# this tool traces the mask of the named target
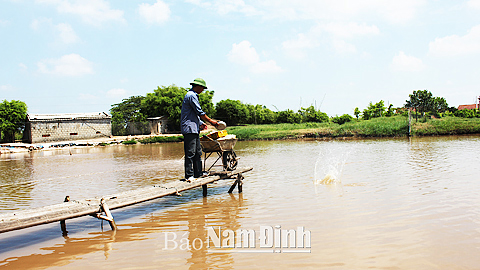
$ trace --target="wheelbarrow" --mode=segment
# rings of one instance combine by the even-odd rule
[[[201,147],[204,153],[204,160],[203,171],[208,172],[215,166],[223,167],[223,171],[231,171],[236,169],[238,163],[238,159],[233,149],[237,141],[236,136],[234,135],[229,135],[217,139],[213,139],[205,135],[200,138]],[[217,154],[217,158],[210,166],[207,171],[206,169],[207,159],[211,157],[215,153]],[[217,164],[221,160],[223,164]]]

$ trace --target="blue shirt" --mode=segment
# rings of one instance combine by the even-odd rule
[[[200,126],[204,123],[200,120],[200,116],[205,114],[201,108],[198,97],[198,94],[191,89],[189,90],[185,96],[182,104],[180,124],[181,128],[181,133],[184,134],[194,133],[199,134],[200,132]]]

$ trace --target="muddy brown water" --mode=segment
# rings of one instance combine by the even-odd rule
[[[90,216],[66,221],[68,235],[62,235],[60,225],[56,223],[0,234],[0,268],[13,269],[300,269],[480,269],[480,182],[479,178],[480,136],[340,141],[271,141],[239,142],[235,148],[241,166],[253,166],[254,170],[245,174],[243,193],[227,194],[231,181],[221,181],[209,187],[209,197],[203,198],[201,188],[185,192],[182,197],[168,197],[113,211],[118,227],[116,232],[110,231],[108,225]],[[0,156],[0,213],[59,203],[68,195],[73,199],[100,196],[179,179],[183,176],[183,145],[179,143],[165,144],[66,149]],[[255,231],[254,247],[229,247],[228,235],[238,231]],[[303,234],[304,245],[299,247],[299,240],[277,246],[276,232],[294,231],[299,235],[300,227],[311,234]],[[220,228],[221,247],[215,247],[211,236],[212,229],[217,233]],[[262,231],[273,244],[262,247]]]

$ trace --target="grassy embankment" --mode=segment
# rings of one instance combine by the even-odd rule
[[[407,136],[408,130],[408,117],[400,116],[376,118],[369,120],[356,120],[340,125],[333,123],[310,123],[288,124],[252,125],[228,127],[226,131],[230,134],[235,134],[239,140],[267,140],[305,138],[305,137],[318,138],[332,138],[347,137],[356,138],[379,137],[402,137]],[[412,136],[425,136],[444,135],[467,134],[480,134],[480,118],[471,118],[445,117],[440,119],[428,119],[425,123],[421,119],[417,122],[412,118]],[[179,142],[183,140],[183,136],[157,136],[137,141],[143,144],[150,143]],[[136,140],[122,142],[125,144],[136,144]]]
[[[362,138],[367,137],[397,137],[406,136],[408,132],[408,121],[407,117],[399,116],[376,118],[369,120],[356,120],[340,125],[333,123],[312,123],[290,124],[258,125],[253,125],[230,127],[227,130],[229,134],[235,134],[239,140],[245,140],[283,139],[308,137],[321,138],[354,137]],[[461,134],[469,134],[480,133],[480,118],[474,118],[444,117],[440,119],[430,119],[425,122],[412,120],[412,136],[446,135]]]
[[[480,134],[480,118],[471,118],[449,117],[445,117],[440,119],[433,119],[428,121],[424,123],[419,121],[413,125],[413,135],[423,136],[436,135],[446,135],[469,134]]]

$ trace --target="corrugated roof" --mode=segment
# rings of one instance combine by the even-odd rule
[[[104,112],[95,112],[93,113],[77,113],[55,114],[28,114],[28,120],[32,121],[53,120],[63,120],[84,119],[110,119],[111,117],[110,115]]]
[[[145,118],[148,120],[166,120],[169,118],[166,116],[160,116],[158,117],[153,117]]]

